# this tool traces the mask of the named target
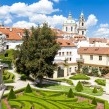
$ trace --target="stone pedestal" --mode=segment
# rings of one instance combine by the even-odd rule
[[[0,65],[0,86],[3,82],[2,75],[3,69],[3,65]]]
[[[109,78],[106,78],[106,94],[109,94]]]

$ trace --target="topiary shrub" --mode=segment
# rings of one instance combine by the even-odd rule
[[[26,93],[31,93],[32,91],[31,86],[30,88],[29,82],[24,91]]]
[[[97,105],[97,102],[95,97],[94,97],[91,104]]]
[[[28,77],[24,74],[22,74],[20,78],[22,80],[26,80],[27,78]]]
[[[16,97],[15,93],[14,92],[12,87],[8,95],[8,98],[6,99],[10,100],[11,99],[15,99]]]
[[[74,98],[74,94],[71,88],[70,89],[67,96],[69,98]]]
[[[94,87],[93,92],[93,93],[97,93],[98,92],[97,87]]]
[[[79,81],[76,86],[75,89],[77,92],[81,92],[83,90],[83,86],[81,82]]]

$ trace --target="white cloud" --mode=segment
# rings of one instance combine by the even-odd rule
[[[12,27],[17,27],[24,28],[28,28],[28,29],[32,27],[32,26],[36,27],[37,25],[35,23],[31,23],[26,21],[19,21],[15,23],[14,23]]]
[[[95,36],[100,37],[106,37],[104,38],[109,37],[109,24],[105,23],[107,24],[100,24],[99,29],[98,27],[97,31],[93,32],[95,33]]]
[[[95,15],[91,14],[88,16],[88,18],[86,22],[86,26],[88,29],[88,27],[96,25],[98,20]]]
[[[51,0],[57,3],[59,3],[59,0]]]
[[[41,14],[37,14],[34,16],[30,17],[30,21],[33,22],[41,24],[41,23],[48,22],[48,24],[52,26],[53,27],[63,26],[62,25],[63,23],[66,19],[67,18],[61,15],[45,16],[47,15]]]
[[[8,24],[12,23],[12,22],[11,18],[7,18],[4,22],[4,24]]]

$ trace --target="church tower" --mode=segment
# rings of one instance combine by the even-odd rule
[[[81,14],[79,20],[78,30],[78,34],[81,35],[85,36],[86,35],[86,31],[85,20],[84,15],[81,11]]]
[[[62,31],[69,33],[72,35],[77,34],[77,25],[75,21],[75,19],[74,21],[70,12],[67,19],[63,24]]]

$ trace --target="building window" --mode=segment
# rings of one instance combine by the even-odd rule
[[[73,31],[73,27],[71,27],[71,31]]]
[[[67,55],[69,55],[69,52],[67,52]]]
[[[64,56],[64,52],[62,52],[63,57]]]
[[[82,26],[84,26],[84,23],[82,23]]]
[[[82,31],[82,35],[84,35],[84,31]]]
[[[82,57],[84,56],[80,55],[80,59],[84,58]]]
[[[69,69],[69,72],[71,72],[71,66]]]
[[[102,60],[102,56],[99,56],[99,60]]]
[[[70,55],[72,55],[72,52],[70,52]]]
[[[9,49],[9,45],[6,45],[6,49]]]
[[[59,52],[59,56],[61,56],[61,52]]]
[[[90,60],[93,60],[93,55],[90,55]]]
[[[71,58],[69,58],[69,61],[71,61]]]
[[[68,30],[67,26],[66,28],[66,32]]]

